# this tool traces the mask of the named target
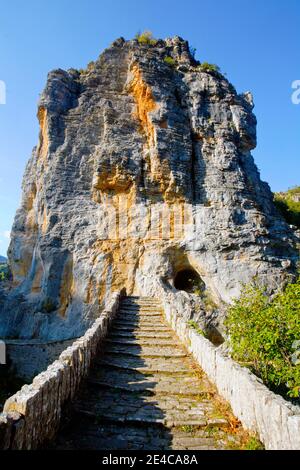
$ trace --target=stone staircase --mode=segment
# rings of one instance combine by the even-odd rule
[[[171,328],[165,323],[160,302],[151,298],[124,297],[121,302],[118,313],[98,359],[95,363],[86,382],[74,401],[65,412],[54,447],[58,449],[96,449],[100,450],[131,449],[159,450],[176,449],[190,449],[194,450],[211,449],[242,448],[245,437],[245,433],[217,395],[214,389],[202,371],[181,344]]]

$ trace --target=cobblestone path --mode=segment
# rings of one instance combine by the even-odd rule
[[[189,449],[196,450],[213,449],[242,448],[246,434],[232,415],[204,374],[180,342],[172,330],[165,322],[159,302],[150,298],[125,297],[121,302],[118,314],[113,323],[103,349],[94,365],[86,382],[71,405],[65,410],[61,427],[53,447],[61,449],[143,449],[148,450]]]

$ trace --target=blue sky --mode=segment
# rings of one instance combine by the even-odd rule
[[[299,40],[300,0],[186,0],[179,2],[175,0],[26,0],[14,0],[9,2],[1,2],[0,45],[0,80],[5,81],[7,89],[7,104],[0,107],[0,254],[6,254],[9,231],[20,200],[22,174],[32,148],[37,143],[38,133],[36,110],[38,97],[45,84],[47,72],[54,68],[83,68],[117,37],[132,38],[138,30],[150,29],[156,37],[162,38],[179,35],[189,40],[190,44],[197,49],[196,57],[201,61],[216,63],[240,92],[252,90],[256,106],[255,110],[258,120],[258,148],[253,152],[263,179],[269,182],[273,190],[285,189],[300,183],[299,167],[300,143],[299,135],[300,105],[293,105],[291,99],[293,80],[300,80],[300,51]]]

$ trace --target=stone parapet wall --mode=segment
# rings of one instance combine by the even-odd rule
[[[278,395],[272,392],[253,374],[246,368],[239,365],[224,353],[221,347],[216,347],[208,340],[189,326],[183,318],[181,310],[180,295],[177,303],[177,295],[167,290],[164,286],[160,284],[157,294],[162,300],[166,318],[180,339],[191,353],[210,379],[216,386],[220,395],[228,401],[235,415],[246,429],[258,434],[260,439],[268,450],[300,450],[300,408],[291,404]]]
[[[60,423],[62,407],[69,400],[73,398],[83,378],[87,375],[94,357],[101,346],[101,342],[106,335],[110,324],[114,317],[118,307],[119,299],[119,293],[114,293],[100,316],[81,338],[77,339],[74,343],[62,352],[57,360],[52,363],[45,371],[36,376],[31,384],[23,386],[21,390],[7,400],[4,406],[4,411],[0,415],[0,449],[35,449],[54,437]]]

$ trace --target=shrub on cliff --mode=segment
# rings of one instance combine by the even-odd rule
[[[300,278],[298,281],[290,284],[271,299],[266,293],[264,289],[254,283],[245,287],[240,299],[236,300],[229,309],[226,325],[232,357],[243,365],[247,366],[257,375],[273,390],[286,396],[299,398],[300,382]]]
[[[174,58],[170,56],[166,56],[164,59],[164,61],[167,65],[171,66],[175,66],[176,62]]]
[[[0,266],[0,282],[3,281],[8,280],[9,278],[9,269],[7,265],[5,264],[1,265]]]
[[[285,193],[274,193],[274,201],[276,206],[283,216],[288,223],[294,225],[300,229],[300,187],[298,187],[290,190]]]
[[[207,62],[202,62],[198,67],[199,71],[204,72],[220,72],[220,68],[215,64],[211,64]]]
[[[153,36],[152,32],[150,31],[145,31],[141,33],[139,31],[135,36],[139,44],[151,45],[155,45],[157,42],[157,41]]]

